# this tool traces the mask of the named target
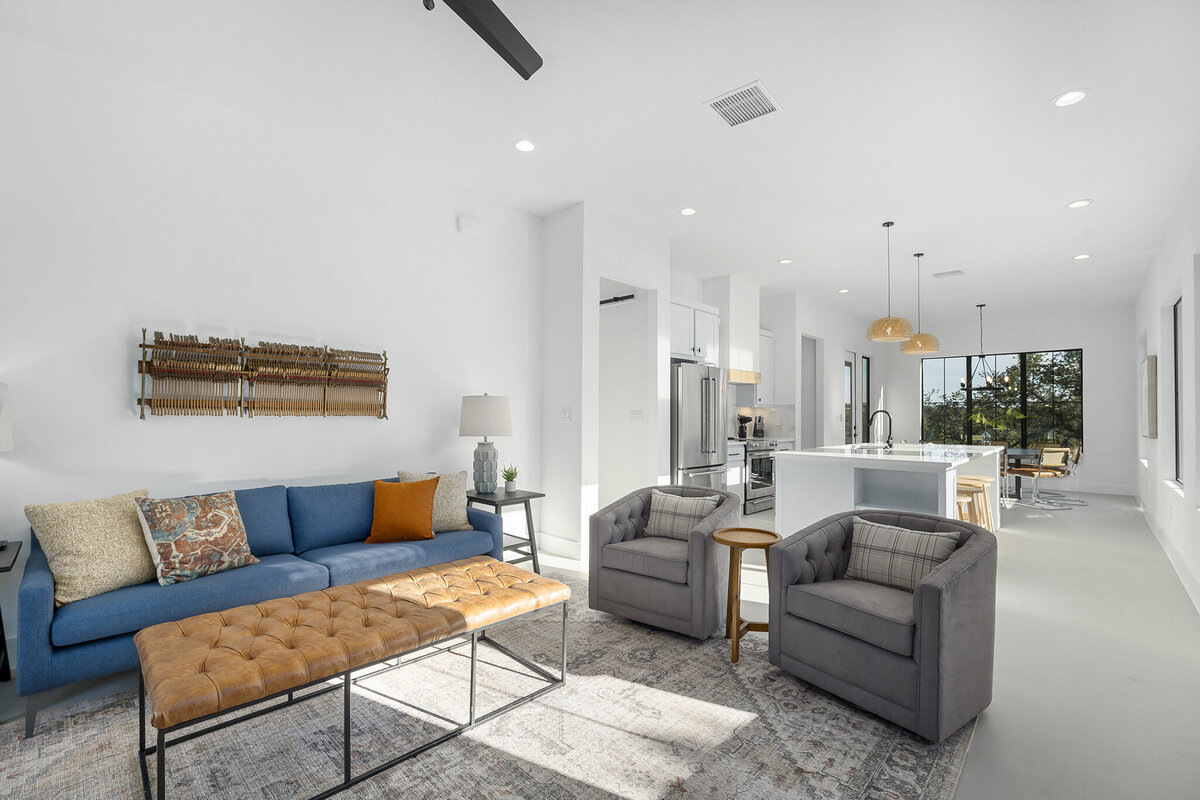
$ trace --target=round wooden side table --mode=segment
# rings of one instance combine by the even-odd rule
[[[775,532],[754,528],[734,527],[721,529],[713,532],[713,541],[730,547],[730,566],[725,637],[731,639],[731,662],[736,663],[739,659],[739,641],[743,634],[750,631],[765,632],[769,629],[767,623],[748,622],[740,617],[740,600],[742,551],[748,549],[761,549],[765,550],[783,538]],[[766,554],[769,566],[769,550]]]

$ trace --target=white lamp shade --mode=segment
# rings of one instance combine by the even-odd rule
[[[460,436],[511,436],[511,421],[510,402],[507,396],[484,395],[464,396],[462,400],[460,419]]]
[[[13,450],[12,425],[9,395],[9,389],[7,384],[0,384],[0,452],[8,452]]]

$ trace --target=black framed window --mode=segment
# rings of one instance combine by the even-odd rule
[[[862,429],[864,437],[870,437],[870,427],[869,423],[870,413],[871,391],[870,368],[870,358],[866,356],[861,356],[861,396],[860,401],[861,407]]]
[[[922,359],[922,437],[925,441],[978,444],[1003,440],[1012,446],[1030,446],[1039,442],[1051,442],[1070,447],[1083,444],[1083,408],[1082,349]]]
[[[1182,485],[1183,481],[1182,456],[1181,417],[1181,406],[1180,387],[1182,380],[1182,298],[1174,304],[1172,309],[1173,335],[1173,380],[1174,422],[1174,470],[1175,480]]]

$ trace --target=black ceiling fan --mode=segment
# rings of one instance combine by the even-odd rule
[[[464,21],[520,75],[527,80],[543,65],[542,58],[492,0],[443,0],[444,4],[452,10]],[[435,0],[424,0],[425,7],[431,11],[435,6]]]

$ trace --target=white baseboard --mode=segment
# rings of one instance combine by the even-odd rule
[[[1147,513],[1143,505],[1142,513],[1148,525],[1162,548],[1198,613],[1200,613],[1200,578],[1191,572],[1182,556],[1166,533],[1157,523],[1153,516]]]
[[[583,562],[583,553],[580,541],[568,539],[540,531],[536,533],[539,549],[539,557],[548,556],[556,557],[570,561]]]

